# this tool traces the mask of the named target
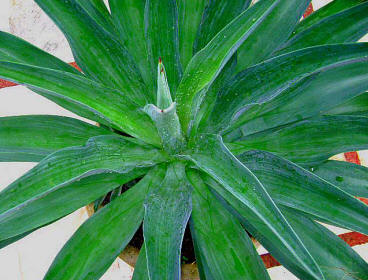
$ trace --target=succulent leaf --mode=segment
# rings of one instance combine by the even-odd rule
[[[180,280],[181,260],[195,260],[201,279],[271,279],[251,241],[257,239],[286,269],[302,280],[368,279],[368,264],[340,239],[324,227],[321,222],[368,234],[368,207],[352,196],[367,196],[367,168],[353,164],[328,160],[333,154],[368,148],[368,44],[355,42],[368,32],[368,0],[335,0],[307,18],[300,20],[311,0],[108,0],[109,10],[105,0],[35,0],[66,36],[81,71],[19,38],[0,30],[0,77],[24,85],[36,93],[85,118],[98,123],[94,126],[72,118],[53,116],[20,116],[0,118],[0,161],[40,161],[36,166],[0,192],[0,249],[60,219],[84,205],[94,203],[95,212],[75,233],[59,253],[45,276],[45,280],[84,279],[98,280],[128,244],[136,246],[143,225],[143,243],[132,279]],[[194,249],[187,245],[192,240]]]

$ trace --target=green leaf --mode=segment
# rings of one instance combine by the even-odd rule
[[[11,184],[0,193],[0,213],[3,213],[23,203],[28,203],[65,185],[93,174],[111,172],[126,173],[138,168],[149,167],[159,163],[165,161],[166,157],[163,153],[148,146],[140,146],[126,138],[111,135],[113,136],[100,136],[89,139],[86,146],[66,148],[56,152],[47,157],[31,170]]]
[[[145,24],[144,22],[145,0],[109,0],[109,4],[111,9],[111,14],[119,35],[122,42],[134,59],[141,73],[143,79],[150,90],[150,94],[153,98],[155,94],[154,90],[155,88],[153,76],[150,70],[151,65],[148,56],[147,44],[145,37]]]
[[[77,75],[82,75],[78,70],[66,63],[36,47],[23,40],[8,33],[2,32],[0,30],[0,61],[5,61],[30,65],[73,73]],[[47,92],[30,87],[30,89],[39,94],[65,108],[68,110],[73,112],[88,119],[94,120],[100,123],[105,123],[107,122],[100,118],[79,104],[73,103],[57,96],[54,96]]]
[[[49,154],[66,147],[83,145],[90,137],[107,134],[113,134],[109,130],[103,129],[72,118],[56,116],[40,115],[33,115],[31,116],[26,116],[4,117],[0,118],[0,161],[39,161]]]
[[[332,67],[338,63],[342,64],[346,61],[362,58],[368,55],[368,44],[363,43],[359,44],[346,44],[326,46],[313,47],[270,59],[265,62],[249,68],[241,72],[226,84],[219,93],[217,101],[208,124],[210,131],[220,131],[226,129],[232,121],[239,117],[255,104],[261,104],[270,100],[290,87],[299,81],[315,72],[322,72]]]
[[[196,35],[197,35],[196,39],[194,43],[193,55],[202,49],[228,24],[235,18],[248,8],[251,3],[251,0],[235,0],[231,1],[211,0],[207,0],[207,5],[203,13],[199,28]],[[196,2],[194,1],[184,1],[187,2]]]
[[[336,154],[343,152],[362,150],[368,148],[368,118],[356,116],[321,116],[275,128],[262,132],[246,136],[237,141],[227,145],[233,153],[238,154],[251,150],[261,150],[268,151],[302,165],[307,166],[314,166],[326,160]]]
[[[278,0],[280,1],[272,1],[277,3],[275,7],[258,27],[252,33],[238,50],[238,66],[237,64],[238,71],[243,70],[250,66],[262,61],[270,55],[274,51],[279,48],[282,44],[286,42],[308,6],[311,0]]]
[[[341,104],[326,112],[326,114],[333,115],[357,115],[364,116],[368,117],[368,92],[365,92],[353,98],[342,104]]]
[[[171,154],[175,154],[179,152],[184,148],[186,143],[182,133],[180,123],[176,111],[176,104],[174,101],[171,106],[164,110],[157,108],[154,104],[149,104],[144,107],[144,111],[149,115],[154,122],[156,126],[162,141],[162,144],[165,150],[166,151]]]
[[[209,126],[209,122],[208,120],[211,116],[213,109],[216,104],[217,97],[224,85],[226,85],[230,82],[233,77],[233,74],[235,70],[237,62],[237,57],[235,54],[228,62],[214,82],[213,82],[201,104],[200,108],[194,120],[193,127],[191,131],[191,136],[190,140],[192,140],[197,134],[202,132],[206,132]]]
[[[190,221],[190,227],[196,251],[196,256],[200,256],[202,266],[198,266],[206,276],[207,279],[216,279],[220,280],[225,279],[260,279],[270,279],[261,259],[258,254],[251,240],[237,219],[228,211],[224,207],[211,193],[197,172],[192,169],[187,172],[190,182],[194,188],[192,197],[193,205],[193,209]]]
[[[104,86],[87,78],[69,73],[48,69],[13,63],[4,62],[0,62],[0,77],[8,78],[13,81],[46,91],[50,94],[63,98],[71,102],[81,104],[84,108],[88,108],[90,112],[104,119],[108,123],[121,130],[136,137],[156,145],[160,145],[160,141],[157,134],[157,131],[150,119],[142,111],[138,110],[138,105],[132,101],[131,96],[127,96],[127,94]]]
[[[178,88],[177,93],[178,113],[184,133],[190,128],[190,123],[191,119],[196,112],[207,90],[236,51],[240,46],[250,35],[265,19],[276,6],[278,2],[274,2],[266,0],[257,3],[238,16],[225,27],[199,52],[193,57],[186,69],[181,82]]]
[[[368,264],[347,244],[337,236],[321,225],[294,211],[286,207],[281,207],[282,211],[293,228],[303,241],[305,245],[320,267],[326,280],[331,280],[342,279],[347,280],[368,279]]]
[[[291,267],[297,271],[299,275],[303,275],[303,279],[324,279],[319,268],[304,246],[302,242],[289,225],[267,192],[264,187],[250,170],[235,158],[224,145],[219,136],[201,134],[196,145],[190,153],[186,157],[194,162],[198,167],[216,180],[219,184],[209,184],[217,192],[243,217],[243,222],[247,230],[269,250],[274,257],[287,267]]]
[[[143,244],[140,250],[140,252],[136,263],[134,269],[132,280],[145,280],[149,279],[149,277],[147,265],[147,260],[146,253],[145,244]]]
[[[178,10],[176,0],[146,0],[145,21],[146,38],[148,46],[148,51],[150,56],[151,66],[151,75],[156,78],[156,65],[160,58],[162,59],[166,67],[168,80],[171,91],[175,94],[178,85],[181,78],[182,71],[181,68],[179,47]]]
[[[352,195],[357,196],[364,197],[368,198],[368,168],[353,163],[330,160],[314,168],[313,169],[313,173],[327,181],[337,186]]]
[[[277,205],[282,205],[302,211],[310,215],[315,219],[323,221],[341,227],[368,234],[368,207],[363,203],[334,185],[331,184],[310,172],[289,161],[285,160],[270,153],[259,151],[253,151],[237,156],[240,161],[251,170],[260,181]]]
[[[295,83],[268,101],[252,107],[245,111],[237,120],[237,125],[242,124],[241,129],[243,135],[247,135],[266,130],[277,126],[302,120],[310,117],[317,116],[353,98],[368,89],[368,58],[346,61],[331,66],[327,69],[317,71]]]
[[[63,184],[26,201],[5,212],[0,215],[0,240],[5,240],[30,231],[61,218],[90,203],[102,195],[146,173],[147,169],[138,169],[124,174],[108,173],[99,174],[87,177],[73,182],[69,184]]]
[[[355,42],[364,36],[368,31],[368,1],[328,17],[320,21],[301,32],[292,38],[282,46],[281,50],[277,52],[277,54],[291,52],[296,50],[318,45],[342,43]]]
[[[81,75],[81,74],[78,70],[54,56],[40,49],[24,40],[13,35],[12,34],[0,31],[0,61],[4,61],[20,63],[41,67],[54,69]]]
[[[130,93],[137,103],[143,106],[150,100],[149,96],[140,74],[131,56],[127,51],[114,37],[110,32],[108,32],[93,20],[88,14],[77,2],[77,0],[36,0],[36,2],[50,17],[63,32],[68,40],[73,52],[74,58],[85,74],[102,83],[108,86],[122,90]]]
[[[143,204],[147,191],[152,187],[160,183],[164,174],[164,168],[156,168],[143,178],[139,183],[99,211],[86,221],[76,232],[61,250],[46,274],[44,280],[85,279],[95,280],[99,279],[125,247],[131,239],[138,228],[142,221],[144,211]],[[78,258],[74,258],[77,254]]]
[[[88,15],[91,18],[108,32],[112,33],[113,36],[114,34],[115,28],[110,14],[104,2],[104,0],[74,0],[74,2],[78,4]]]
[[[314,25],[328,17],[336,14],[345,10],[349,8],[351,8],[361,3],[363,3],[367,1],[368,0],[335,0],[331,2],[315,11],[310,15],[306,18],[305,18],[298,24],[293,32],[292,36],[294,36],[299,33]]]
[[[210,0],[199,0],[195,1],[181,0],[177,1],[179,12],[179,43],[181,63],[184,70],[192,57],[194,53],[194,45],[204,10],[209,1]],[[221,2],[227,2],[226,0]]]
[[[154,188],[148,196],[145,205],[145,210],[143,227],[149,279],[156,280],[168,279],[176,280],[180,279],[180,250],[185,230],[191,211],[191,195],[188,182],[187,183],[185,172],[185,165],[179,162],[168,166],[165,178],[162,183]]]

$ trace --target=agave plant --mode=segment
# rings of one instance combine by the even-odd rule
[[[95,126],[73,118],[43,115],[0,118],[0,160],[40,162],[0,193],[0,249],[94,201],[97,208],[105,200],[104,206],[80,226],[55,259],[44,279],[99,279],[133,237],[142,223],[144,240],[132,279],[180,279],[180,254],[185,229],[189,230],[201,279],[270,279],[250,237],[255,238],[283,265],[300,279],[368,279],[368,266],[360,256],[319,222],[325,223],[368,234],[368,208],[354,196],[368,196],[366,168],[352,164],[327,160],[334,154],[368,148],[368,44],[356,42],[368,31],[368,2],[360,0],[335,0],[306,19],[300,20],[311,0],[261,0],[254,4],[247,0],[109,0],[109,11],[102,0],[35,0],[66,35],[81,71],[22,40],[4,32],[0,32],[0,77],[23,85],[74,113],[100,124]]]

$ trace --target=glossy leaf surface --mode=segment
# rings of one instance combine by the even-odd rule
[[[362,3],[366,2],[368,0],[335,0],[331,2],[322,7],[315,11],[307,17],[302,20],[296,27],[292,35],[294,36],[299,33],[330,16],[331,16],[338,13]]]
[[[0,215],[0,240],[4,240],[22,234],[56,220],[67,215],[80,208],[92,202],[102,195],[112,190],[129,181],[145,174],[148,170],[140,169],[123,174],[118,174],[106,173],[90,176],[56,188],[53,188],[50,192],[46,192],[36,198],[27,201],[1,214]]]
[[[286,221],[264,187],[253,173],[233,156],[217,136],[209,135],[200,135],[204,138],[198,140],[198,146],[194,147],[192,153],[186,157],[190,159],[202,170],[207,173],[217,181],[220,185],[211,185],[224,199],[228,203],[237,210],[244,219],[247,230],[258,240],[281,262],[287,258],[293,258],[292,263],[286,261],[282,263],[287,267],[291,266],[298,271],[308,279],[323,279],[320,270],[311,256],[304,246],[302,242]]]
[[[149,278],[153,280],[171,279],[176,280],[180,279],[180,249],[185,229],[192,209],[190,191],[188,182],[185,175],[185,166],[181,163],[169,165],[164,179],[161,184],[151,191],[145,203],[145,210],[143,228]]]
[[[274,3],[267,0],[259,2],[248,9],[238,16],[225,27],[199,52],[191,60],[186,69],[177,91],[178,114],[180,118],[184,132],[187,131],[192,115],[197,110],[202,98],[196,97],[199,94],[204,95],[208,88],[213,82],[226,64],[243,42],[247,39],[257,26],[263,22],[267,16],[275,7],[278,1]],[[197,104],[192,104],[195,99]],[[194,112],[192,110],[194,107]]]
[[[335,107],[327,112],[326,113],[326,114],[337,115],[357,115],[364,116],[368,117],[368,92],[365,92],[346,102]]]
[[[368,59],[360,59],[356,61],[345,61],[340,65],[332,66],[328,69],[317,71],[295,83],[280,93],[269,101],[259,105],[255,105],[242,114],[237,121],[237,123],[242,123],[241,129],[244,135],[247,135],[285,124],[322,114],[330,109],[355,97],[368,89]]]
[[[304,243],[322,270],[325,279],[329,280],[344,279],[348,280],[367,279],[368,271],[368,264],[351,248],[342,240],[323,226],[313,221],[302,215],[283,207],[282,211],[290,223],[293,228],[302,239]]]
[[[180,60],[179,41],[179,30],[177,0],[146,0],[145,23],[146,37],[152,70],[151,74],[156,82],[156,65],[160,58],[163,60],[167,73],[168,80],[171,91],[175,93],[177,87],[181,77],[182,72]]]
[[[216,279],[220,280],[225,279],[247,279],[251,280],[256,279],[270,279],[266,270],[251,240],[237,219],[227,210],[224,207],[210,191],[196,171],[190,170],[188,173],[188,177],[191,183],[194,188],[192,197],[193,203],[193,209],[190,221],[190,227],[196,251],[196,258],[201,260],[202,265],[199,268],[205,276],[205,279]]]
[[[162,179],[164,170],[157,168],[155,170],[144,177],[139,183],[92,216],[80,227],[63,248],[58,255],[51,266],[44,279],[60,280],[65,279],[88,279],[95,280],[99,279],[125,247],[133,236],[142,221],[144,211],[143,204],[147,191],[153,186],[160,183]],[[74,258],[75,254],[78,254],[79,258]]]
[[[103,129],[72,118],[55,116],[39,115],[27,116],[4,117],[0,118],[0,161],[19,161],[23,162],[32,161],[38,162],[49,154],[61,149],[72,146],[77,146],[85,144],[90,137],[107,134],[113,134],[109,130]]]
[[[98,24],[88,14],[75,0],[36,0],[36,2],[51,18],[55,23],[63,32],[68,40],[73,52],[74,58],[85,74],[105,84],[105,85],[129,92],[140,105],[144,105],[147,101],[147,92],[142,79],[132,57],[128,52],[114,37],[115,33],[113,30],[108,32]]]
[[[368,2],[366,2],[345,10],[339,13],[335,14],[320,21],[306,29],[290,39],[277,54],[285,53],[312,46],[328,44],[344,43],[357,41],[365,35],[368,31],[368,20],[367,16],[368,10]]]
[[[140,146],[119,136],[99,136],[90,139],[85,146],[67,148],[54,153],[47,157],[31,170],[11,184],[0,193],[0,213],[3,213],[23,203],[27,203],[40,197],[74,181],[93,174],[109,172],[113,172],[126,173],[137,168],[149,167],[161,162],[165,161],[165,156],[160,152],[149,147]]]
[[[268,56],[288,39],[297,24],[311,1],[309,0],[280,0],[278,1],[272,1],[276,5],[264,20],[252,33],[238,50],[238,63],[237,67],[238,71],[243,70],[250,66],[265,60]]]
[[[145,0],[110,0],[109,3],[111,10],[112,18],[115,24],[120,39],[134,59],[150,92],[150,101],[155,96],[154,87],[155,89],[154,81],[150,67],[151,67],[148,55],[147,45],[145,37],[145,21],[144,23]]]
[[[197,37],[198,31],[202,18],[204,10],[209,1],[210,0],[201,0],[194,1],[180,0],[177,1],[179,12],[179,43],[181,63],[184,70],[192,57],[194,53],[194,44]],[[225,1],[221,1],[224,3]]]
[[[104,86],[87,78],[76,75],[70,73],[20,64],[4,62],[0,62],[0,76],[38,89],[46,91],[51,94],[65,99],[71,102],[77,103],[88,109],[92,113],[102,118],[114,127],[139,138],[145,139],[149,143],[159,145],[160,141],[158,138],[157,131],[148,117],[142,111],[138,110],[138,105],[126,94],[121,92]]]
[[[368,222],[366,217],[368,216],[368,207],[363,203],[334,185],[327,182],[310,172],[288,161],[267,152],[256,151],[242,154],[237,158],[254,173],[261,182],[274,201],[278,204],[299,210],[309,214],[315,219],[325,221],[325,222],[368,234]]]
[[[368,148],[368,118],[356,116],[324,116],[313,118],[294,123],[244,137],[238,141],[227,145],[233,153],[240,154],[245,151],[254,150],[262,150],[271,152],[297,163],[307,166],[312,166],[321,163],[336,154],[356,150],[362,150]]]
[[[368,44],[351,44],[324,46],[310,48],[273,58],[241,72],[226,84],[219,93],[216,104],[213,110],[207,130],[211,129],[215,131],[223,130],[238,118],[247,113],[247,110],[253,106],[264,103],[276,97],[302,79],[316,72],[323,72],[331,67],[335,67],[349,60],[353,62],[358,59],[362,59],[368,55]]]
[[[314,168],[313,169],[313,173],[320,177],[344,190],[352,195],[357,196],[364,197],[368,198],[368,168],[363,166],[358,165],[353,163],[330,160]]]

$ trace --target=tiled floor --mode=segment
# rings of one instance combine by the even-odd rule
[[[87,217],[85,210],[81,209],[67,217],[30,235],[26,238],[0,251],[0,280],[37,280],[41,279],[58,251],[78,227]],[[10,32],[27,40],[68,62],[73,60],[71,52],[65,39],[60,32],[50,21],[45,14],[41,12],[32,0],[1,0],[0,19],[0,30]],[[6,116],[26,114],[54,114],[77,117],[73,114],[20,86],[0,90],[0,116]],[[34,163],[0,163],[0,190],[7,186],[8,184],[34,166]],[[127,264],[117,260],[103,278],[104,280],[130,279],[133,271]],[[297,279],[285,269],[281,266],[268,269],[272,279]],[[361,245],[353,248],[368,261],[368,245]],[[360,153],[362,164],[368,166],[368,151]],[[317,9],[331,0],[313,1],[314,8]],[[346,232],[345,230],[330,227],[338,234]],[[266,253],[265,248],[260,248],[259,253]]]

